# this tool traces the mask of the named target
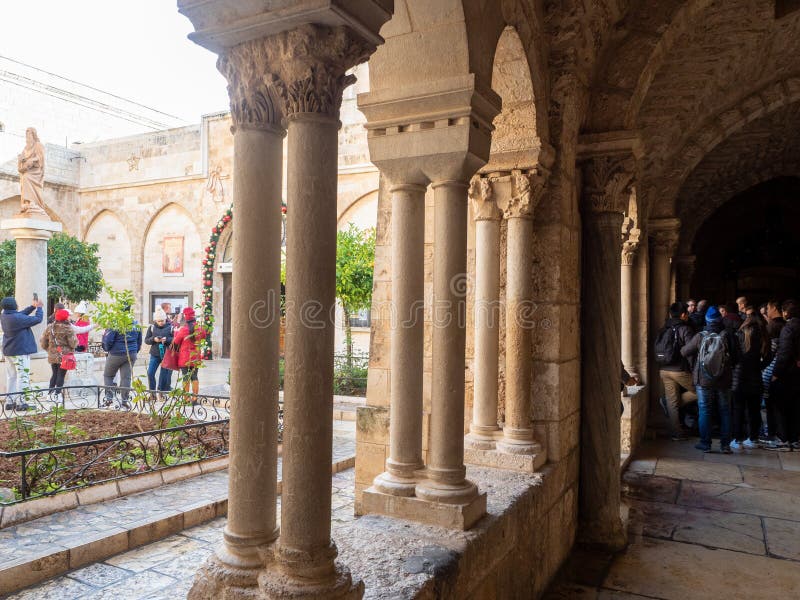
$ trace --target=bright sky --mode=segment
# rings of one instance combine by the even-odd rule
[[[216,55],[190,41],[186,36],[193,29],[189,20],[177,12],[177,0],[78,0],[70,2],[63,0],[0,0],[0,55],[4,56],[128,99],[176,116],[190,123],[199,121],[200,115],[228,108],[226,83],[215,67]]]

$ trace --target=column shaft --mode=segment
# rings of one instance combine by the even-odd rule
[[[278,534],[276,520],[277,446],[280,273],[281,192],[283,141],[284,130],[237,127],[234,136],[234,212],[237,216],[234,239],[235,273],[232,281],[231,366],[231,422],[228,513],[225,535],[225,544],[230,556],[224,561],[237,566],[258,567],[262,563],[256,548],[275,539]]]
[[[626,370],[633,376],[638,376],[638,370],[634,353],[634,333],[637,328],[637,320],[635,312],[636,304],[634,300],[635,292],[634,287],[635,273],[633,264],[628,264],[624,261],[621,270],[621,331],[622,335],[621,342],[621,350],[622,362]]]
[[[470,428],[470,444],[490,448],[494,447],[495,433],[499,431],[497,414],[498,394],[498,372],[500,308],[499,303],[500,269],[499,251],[500,241],[500,219],[478,219],[475,224],[476,237],[475,248],[476,263],[475,272],[474,324],[475,330],[474,353],[474,385],[473,416]]]
[[[390,433],[390,455],[386,462],[386,472],[375,479],[375,487],[385,493],[412,497],[417,480],[416,473],[423,468],[422,453],[422,397],[424,309],[424,267],[425,187],[420,185],[400,185],[392,188],[392,250],[392,295],[391,372],[395,375],[391,378]]]
[[[416,496],[426,500],[457,504],[465,504],[477,496],[477,486],[465,480],[464,453],[464,430],[465,308],[467,209],[467,185],[457,180],[434,183],[434,224],[435,228],[433,322],[432,340],[433,364],[432,400],[427,472],[428,479],[417,485]]]
[[[34,293],[38,293],[38,297],[43,303],[43,308],[45,316],[41,323],[32,327],[32,331],[38,348],[40,339],[47,324],[47,269],[48,262],[47,243],[51,236],[51,231],[26,229],[12,231],[16,241],[15,294],[20,310],[30,305]]]
[[[653,311],[651,317],[651,322],[656,330],[661,327],[667,316],[667,312],[669,304],[670,276],[671,277],[670,261],[671,255],[663,248],[657,246],[654,250],[651,268],[652,278],[652,288],[651,290]]]
[[[304,576],[333,574],[336,551],[330,540],[334,328],[332,318],[335,299],[336,221],[338,119],[315,113],[295,113],[288,117],[288,166],[286,296],[286,358],[284,392],[285,403],[284,416],[281,557],[284,570]]]
[[[534,442],[530,411],[530,394],[532,379],[531,348],[532,335],[532,289],[531,272],[533,241],[533,224],[530,218],[514,217],[508,218],[507,247],[507,267],[506,300],[507,308],[506,331],[506,413],[503,440],[498,443],[498,449],[509,453],[525,454],[540,451],[540,446]]]
[[[619,469],[620,427],[620,310],[597,310],[596,300],[601,298],[610,307],[619,306],[621,285],[620,266],[620,229],[622,222],[622,212],[590,212],[584,216],[583,254],[582,349],[582,384],[580,495],[581,534],[584,542],[601,545],[607,548],[622,548],[627,541],[620,517],[620,473]]]

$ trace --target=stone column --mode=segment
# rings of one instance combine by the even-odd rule
[[[392,292],[391,371],[402,376],[392,376],[390,384],[390,455],[386,462],[386,471],[375,479],[374,486],[379,491],[391,495],[413,496],[418,479],[417,474],[424,466],[422,459],[422,433],[424,326],[424,268],[425,186],[417,184],[402,184],[391,187],[392,201],[392,236],[391,240]]]
[[[666,318],[670,301],[671,269],[671,260],[675,253],[679,236],[680,220],[673,218],[657,219],[648,221],[648,228],[651,238],[652,257],[651,268],[651,328],[655,331],[662,326]]]
[[[544,178],[535,172],[525,173],[514,171],[511,175],[511,193],[503,204],[504,216],[508,223],[507,238],[506,301],[506,379],[505,420],[502,439],[497,445],[498,450],[509,454],[522,455],[542,455],[541,446],[534,440],[531,416],[532,363],[533,295],[531,270],[533,259],[533,213],[544,183]]]
[[[479,497],[477,486],[465,478],[464,456],[465,322],[467,215],[467,182],[455,180],[434,181],[434,240],[432,349],[433,369],[430,433],[426,478],[416,486],[416,496],[424,500],[448,504],[468,505]],[[485,512],[485,495],[481,495],[484,504],[481,513]]]
[[[635,274],[636,270],[635,263],[639,245],[640,230],[634,227],[623,238],[621,268],[621,330],[622,334],[621,348],[622,362],[628,373],[640,379],[640,375],[635,356],[635,333],[638,327],[638,318],[636,312],[636,303],[634,299],[636,295],[635,282]]]
[[[676,258],[678,272],[677,273],[677,299],[685,303],[691,297],[691,284],[695,268],[696,256],[692,255],[683,255]]]
[[[270,42],[262,39],[236,46],[220,56],[218,66],[228,80],[234,136],[234,211],[237,216],[234,242],[235,274],[232,281],[231,370],[231,416],[228,512],[223,545],[199,573],[189,598],[245,596],[254,593],[263,564],[263,551],[278,535],[276,512],[280,274],[281,251],[280,236],[284,128],[280,125],[282,113],[275,89],[265,83],[263,51]]]
[[[21,310],[31,304],[34,292],[43,303],[43,311],[47,312],[47,275],[48,271],[47,244],[53,233],[62,231],[62,224],[50,220],[45,213],[35,218],[20,216],[5,220],[0,225],[0,229],[10,231],[12,237],[16,242],[15,275],[15,290],[14,295]],[[46,326],[46,318],[38,325],[34,326],[32,330],[38,346],[42,334]]]
[[[476,260],[475,273],[474,324],[474,384],[473,415],[469,434],[465,440],[466,447],[487,450],[495,448],[495,444],[501,433],[497,418],[498,400],[498,372],[500,307],[499,302],[500,270],[500,220],[502,215],[492,194],[492,183],[487,177],[477,176],[472,179],[470,194],[475,222],[475,254]]]
[[[366,60],[374,48],[354,37],[349,28],[306,25],[286,34],[280,34],[282,55],[274,57],[279,76],[274,83],[284,99],[288,133],[286,305],[283,465],[281,533],[274,563],[260,576],[261,591],[269,597],[356,598],[363,594],[363,583],[353,584],[349,571],[336,565],[337,548],[331,539],[331,486],[335,285],[337,173],[339,114],[343,89],[355,80],[344,71]]]
[[[627,544],[627,538],[620,514],[620,365],[621,327],[619,310],[601,310],[601,306],[614,307],[620,305],[621,275],[620,255],[621,251],[620,233],[633,169],[633,159],[626,156],[598,156],[584,161],[583,221],[582,311],[581,450],[579,508],[580,512],[580,540],[586,544],[610,550],[619,550]]]

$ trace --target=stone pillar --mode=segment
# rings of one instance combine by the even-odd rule
[[[506,382],[505,421],[502,440],[497,444],[498,450],[513,455],[540,456],[538,467],[545,460],[541,447],[534,439],[531,417],[532,361],[533,301],[532,277],[533,229],[533,213],[544,183],[542,174],[513,171],[511,175],[511,192],[503,203],[504,217],[508,223],[507,237],[506,304]],[[532,179],[535,188],[532,192]]]
[[[476,485],[465,478],[464,454],[465,324],[467,217],[467,182],[458,180],[434,181],[434,240],[432,349],[433,369],[430,433],[426,478],[416,486],[416,496],[426,501],[468,507],[469,519],[485,513],[486,494],[479,494]]]
[[[500,270],[500,220],[502,215],[492,194],[492,183],[487,177],[475,176],[471,183],[470,192],[475,222],[475,249],[474,346],[474,386],[473,415],[469,433],[464,442],[469,449],[487,450],[494,449],[496,441],[502,433],[498,424],[498,372],[500,307],[499,302]]]
[[[637,294],[635,283],[635,276],[636,270],[635,263],[639,245],[640,230],[634,227],[623,238],[623,242],[621,258],[621,352],[623,367],[633,376],[641,379],[635,355],[635,342],[639,319],[636,313],[636,305],[635,298]]]
[[[46,214],[42,214],[40,218],[32,218],[25,216],[19,216],[5,220],[0,225],[0,229],[10,231],[12,237],[16,242],[15,275],[15,297],[20,309],[27,307],[31,304],[34,293],[38,294],[38,298],[43,302],[43,311],[47,312],[47,243],[53,233],[63,231],[60,223],[49,220]],[[46,326],[46,318],[41,323],[32,328],[37,344]]]
[[[626,546],[627,538],[620,514],[620,367],[621,327],[619,310],[598,310],[601,305],[612,307],[620,305],[621,275],[620,255],[621,251],[620,233],[634,166],[632,157],[624,156],[597,156],[584,161],[583,220],[582,313],[581,440],[580,489],[579,497],[580,523],[579,540],[585,544],[615,551]]]
[[[281,533],[273,564],[260,576],[261,591],[268,597],[319,598],[359,598],[363,593],[363,583],[353,584],[348,570],[335,564],[337,549],[331,538],[331,485],[336,232],[337,171],[339,115],[343,89],[355,80],[344,71],[364,61],[374,48],[355,38],[349,28],[306,25],[281,36],[280,51],[273,64],[279,72],[274,84],[283,97],[288,128],[286,311],[282,506]]]
[[[677,266],[677,299],[685,303],[691,296],[691,284],[695,268],[696,256],[692,255],[683,255],[676,258]]]
[[[671,260],[675,253],[679,236],[680,220],[673,218],[657,219],[648,221],[648,228],[651,238],[652,257],[651,266],[651,328],[654,332],[661,327],[666,319],[670,300],[671,272]]]
[[[424,466],[422,459],[422,438],[424,327],[424,268],[425,186],[417,184],[402,184],[391,187],[392,201],[392,236],[391,240],[392,292],[391,372],[403,375],[392,377],[390,383],[390,455],[386,462],[386,471],[374,480],[375,489],[388,495],[413,496],[418,479],[417,474]]]
[[[231,389],[231,416],[228,512],[223,545],[201,570],[188,597],[193,598],[250,596],[257,589],[259,573],[263,567],[263,552],[278,536],[276,513],[279,328],[281,237],[281,205],[284,128],[280,125],[282,113],[275,89],[265,84],[263,74],[267,66],[262,57],[267,40],[256,40],[233,48],[220,56],[218,66],[228,80],[234,136],[234,211],[237,216],[234,255],[238,257],[232,282]],[[243,260],[242,257],[259,257],[255,260]]]

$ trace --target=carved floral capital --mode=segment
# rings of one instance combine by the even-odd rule
[[[640,246],[640,240],[641,230],[637,228],[634,228],[629,230],[627,237],[623,237],[622,244],[622,265],[627,266],[631,266],[633,265]]]
[[[591,213],[625,213],[628,208],[631,189],[633,184],[635,163],[632,155],[602,155],[589,158],[582,162],[583,184],[583,201],[585,210]]]
[[[488,220],[500,220],[502,214],[493,195],[493,190],[492,183],[486,176],[475,175],[470,182],[469,197],[472,203],[474,216],[475,221]]]
[[[543,193],[549,173],[541,166],[527,171],[515,170],[511,172],[511,178],[512,188],[511,197],[505,207],[504,214],[505,219],[517,218],[532,219],[536,207]]]

